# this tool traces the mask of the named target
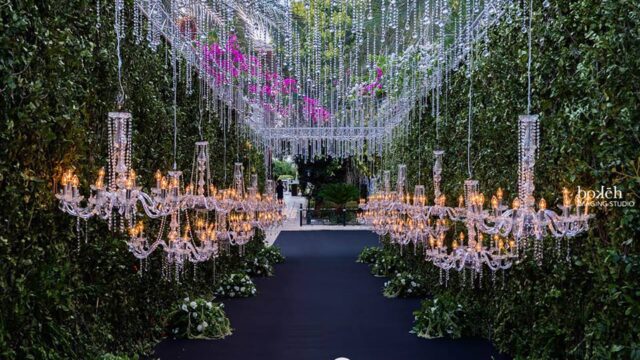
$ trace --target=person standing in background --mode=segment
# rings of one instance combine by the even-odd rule
[[[284,192],[284,188],[283,184],[281,180],[278,180],[276,188],[277,198],[278,202],[281,203],[283,202]]]

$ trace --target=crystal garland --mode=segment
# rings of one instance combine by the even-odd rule
[[[510,0],[466,1],[451,4],[447,1],[432,0],[422,3],[412,0],[384,1],[379,8],[371,6],[371,1],[340,2],[305,1],[303,15],[294,12],[296,2],[264,0],[249,2],[218,0],[209,2],[174,0],[135,0],[134,33],[136,39],[143,38],[141,20],[147,20],[147,38],[150,48],[156,49],[163,36],[186,62],[188,85],[192,71],[197,71],[207,106],[225,117],[225,108],[236,110],[236,119],[256,145],[277,155],[296,154],[308,159],[320,154],[342,157],[355,156],[380,156],[384,147],[394,136],[404,133],[411,109],[419,96],[442,85],[450,71],[469,61],[471,44],[487,41],[486,30],[515,11],[520,12],[518,2]],[[208,35],[213,33],[219,34],[215,43]],[[386,59],[384,66],[378,64],[380,55]],[[242,32],[235,30],[239,26],[244,28]]]

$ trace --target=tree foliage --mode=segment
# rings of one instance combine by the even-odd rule
[[[128,252],[121,235],[110,233],[102,221],[79,222],[59,210],[54,196],[55,185],[63,168],[76,167],[85,193],[97,170],[106,164],[107,112],[114,110],[117,90],[115,40],[113,25],[113,2],[100,2],[101,27],[96,29],[96,1],[82,0],[51,2],[26,0],[5,2],[0,8],[0,117],[0,237],[0,357],[5,359],[22,358],[50,359],[97,358],[104,352],[132,353],[147,349],[163,334],[162,315],[178,299],[189,295],[206,297],[213,279],[211,267],[200,269],[196,279],[186,278],[179,284],[162,281],[160,277],[160,259],[154,257],[141,277],[137,271],[140,265]],[[150,186],[155,169],[170,169],[172,162],[172,77],[165,46],[154,53],[143,45],[134,45],[130,20],[122,50],[124,85],[127,97],[124,108],[133,114],[133,166]],[[182,75],[178,89],[178,167],[187,170],[191,167],[194,142],[200,140],[198,125],[201,118],[203,137],[211,144],[213,172],[217,184],[230,184],[233,162],[237,158],[262,176],[261,156],[237,139],[238,133],[232,124],[225,130],[219,124],[218,117],[205,108],[200,112],[198,91],[187,97]],[[217,272],[221,274],[241,261],[234,255],[219,261]],[[227,130],[228,154],[223,153],[223,131]],[[131,16],[132,2],[127,2],[127,17]]]

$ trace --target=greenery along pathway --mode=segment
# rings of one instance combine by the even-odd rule
[[[352,360],[403,359],[480,359],[501,358],[488,341],[477,339],[450,340],[446,339],[429,340],[421,339],[410,333],[413,319],[412,311],[419,308],[419,299],[387,299],[380,294],[385,279],[370,276],[368,266],[354,262],[363,247],[376,245],[378,241],[374,234],[364,231],[319,231],[315,232],[282,232],[276,241],[287,259],[285,263],[278,266],[275,277],[255,279],[259,294],[254,298],[234,299],[224,304],[235,334],[223,340],[166,340],[157,346],[156,355],[163,359],[225,359],[331,360],[342,356]]]

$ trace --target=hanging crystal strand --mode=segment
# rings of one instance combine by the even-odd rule
[[[139,10],[140,4],[140,0],[134,0],[133,7],[133,31],[134,41],[137,46],[141,43],[141,27],[140,20],[141,22],[140,8]]]
[[[192,264],[193,268],[193,272],[192,279],[194,282],[197,281],[197,263],[194,263]]]
[[[439,268],[439,284],[442,285],[443,285],[443,274],[444,270],[441,268]]]
[[[124,0],[115,0],[115,25],[117,29],[117,35],[120,39],[124,39],[125,38],[124,27],[124,18],[123,20],[124,12]]]
[[[100,29],[101,27],[101,5],[100,0],[97,0],[96,3],[96,29]]]
[[[80,219],[78,216],[76,219],[76,225],[77,251],[78,255],[80,252],[81,240],[81,236],[80,232],[81,230],[80,223]]]

